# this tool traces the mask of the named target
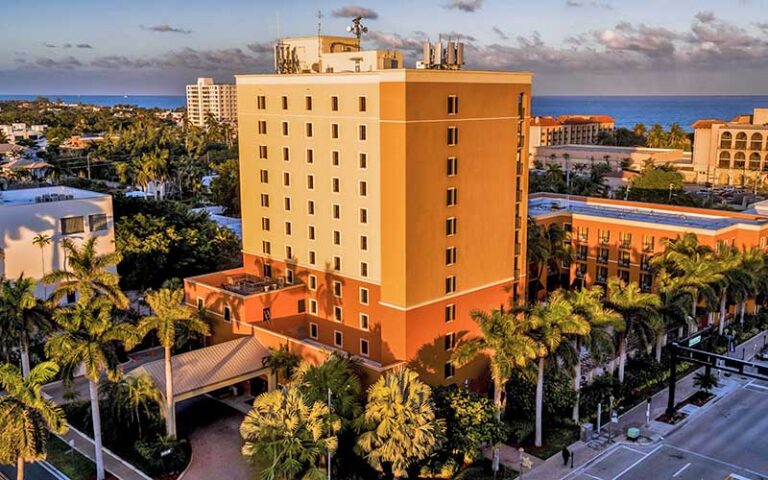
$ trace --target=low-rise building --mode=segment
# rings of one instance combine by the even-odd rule
[[[191,124],[200,127],[205,127],[208,115],[213,115],[217,121],[227,123],[237,121],[237,103],[236,86],[232,84],[215,84],[212,78],[201,78],[197,79],[196,85],[186,85],[187,113],[188,119]]]
[[[568,145],[544,146],[535,148],[532,165],[538,162],[545,166],[557,162],[563,169],[572,168],[587,168],[596,163],[608,163],[612,170],[619,170],[623,165],[626,169],[639,170],[648,159],[657,164],[664,164],[668,163],[679,167],[690,165],[691,155],[681,149],[662,149],[642,147],[628,147],[593,145],[580,145],[570,144]]]
[[[65,255],[61,244],[67,239],[79,244],[92,237],[98,238],[96,245],[99,254],[114,252],[114,223],[111,195],[61,186],[0,191],[0,277],[13,279],[23,275],[39,281],[45,274],[65,268]],[[39,283],[36,293],[42,299],[51,291]],[[42,244],[34,241],[39,235],[51,240]]]
[[[535,147],[545,146],[575,144],[596,144],[601,133],[612,133],[615,129],[615,121],[612,117],[604,115],[562,115],[556,118],[550,116],[532,118],[530,127],[531,139],[530,147],[532,154]]]
[[[0,136],[5,136],[10,144],[14,144],[19,141],[24,140],[39,140],[44,137],[44,133],[47,127],[46,125],[33,125],[29,126],[25,123],[15,123],[8,125],[0,125]]]
[[[755,185],[764,186],[768,171],[768,108],[754,108],[752,115],[741,115],[730,121],[715,119],[698,120],[693,126],[694,130],[693,166],[700,183],[707,182],[718,185],[750,186]]]

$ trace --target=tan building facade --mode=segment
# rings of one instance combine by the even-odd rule
[[[39,281],[45,274],[65,268],[65,258],[62,243],[66,238],[78,244],[92,237],[98,238],[96,245],[98,254],[114,253],[114,222],[111,196],[104,194],[67,187],[44,187],[0,192],[0,277],[15,279],[22,275]],[[34,240],[37,235],[48,237],[50,242],[44,245],[35,245]],[[45,297],[46,286],[38,285],[36,293],[40,299]]]
[[[596,144],[601,133],[612,133],[615,129],[615,121],[612,117],[604,115],[563,115],[556,118],[552,117],[532,117],[530,131],[530,146],[532,155],[534,148],[545,146],[577,144],[578,145],[591,145]]]
[[[186,86],[187,112],[189,122],[193,125],[200,127],[205,127],[208,116],[213,115],[219,122],[232,122],[236,120],[237,114],[237,101],[236,88],[234,84],[215,84],[211,78],[198,78],[196,84]]]
[[[700,182],[708,182],[719,185],[752,186],[764,187],[768,171],[768,108],[756,108],[751,115],[740,116],[729,122],[718,120],[700,120],[693,125],[694,131],[693,165]]]
[[[244,333],[254,331],[259,335],[283,335],[290,342],[346,351],[363,359],[370,370],[379,372],[406,361],[433,383],[450,383],[480,376],[480,362],[456,372],[447,360],[460,337],[477,331],[469,313],[476,309],[487,310],[523,300],[525,284],[525,248],[527,205],[527,135],[532,75],[525,73],[401,69],[377,62],[375,66],[340,72],[237,76],[240,139],[240,152],[244,269],[215,279],[210,276],[187,280],[187,302],[199,302]],[[237,297],[229,294],[244,278],[257,282],[269,277],[276,283],[267,292]],[[401,58],[391,53],[375,53],[368,58]]]

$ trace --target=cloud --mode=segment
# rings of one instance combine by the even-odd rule
[[[145,26],[141,25],[140,27],[144,30],[160,33],[168,33],[185,34],[189,34],[193,32],[190,30],[178,27],[174,27],[168,24],[159,24],[157,25],[149,26]]]
[[[68,43],[66,43],[62,45],[62,49],[63,48],[67,49],[72,48],[72,44]]]
[[[85,43],[81,43],[76,45],[76,47],[80,49],[93,49],[93,46],[89,44]]]
[[[44,46],[48,48],[57,48],[57,45],[49,43],[43,43],[43,47]]]
[[[42,58],[35,59],[34,66],[42,68],[51,69],[72,69],[83,66],[82,62],[76,58],[71,56],[69,56],[62,59]]]
[[[255,42],[250,44],[246,45],[247,48],[253,52],[259,54],[271,53],[274,52],[274,42]]]
[[[462,11],[467,12],[474,12],[478,10],[482,7],[483,0],[452,0],[443,7],[449,9],[453,9]]]
[[[333,11],[332,14],[334,17],[345,18],[351,18],[360,17],[368,19],[375,19],[379,18],[379,14],[375,10],[368,8],[360,6],[352,5],[347,5]]]
[[[498,27],[494,26],[492,29],[495,34],[497,34],[498,37],[503,40],[509,40],[509,36],[502,30]]]
[[[613,10],[614,8],[612,4],[606,1],[598,1],[570,0],[566,0],[565,5],[572,8],[595,8],[609,10]]]

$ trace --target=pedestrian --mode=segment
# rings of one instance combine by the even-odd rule
[[[568,446],[563,447],[563,448],[561,453],[563,458],[564,464],[564,466],[568,466],[568,463],[571,456],[571,453],[567,447]]]

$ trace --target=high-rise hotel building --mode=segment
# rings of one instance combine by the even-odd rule
[[[215,84],[211,78],[198,78],[196,84],[186,86],[187,113],[189,122],[193,125],[200,127],[206,126],[206,122],[209,115],[213,115],[219,122],[232,122],[236,120],[237,113],[236,96],[236,88],[234,84]]]
[[[460,337],[478,332],[469,312],[505,307],[524,299],[526,263],[525,247],[527,206],[527,138],[532,74],[459,70],[458,45],[450,44],[449,65],[420,63],[420,69],[404,69],[399,51],[359,51],[357,40],[340,37],[312,37],[283,40],[276,48],[276,74],[237,75],[244,268],[186,279],[187,303],[203,307],[219,320],[216,335],[253,334],[269,344],[286,343],[310,358],[319,351],[339,349],[359,357],[371,371],[379,372],[406,362],[433,383],[452,383],[481,375],[481,361],[455,372],[448,360]]]

